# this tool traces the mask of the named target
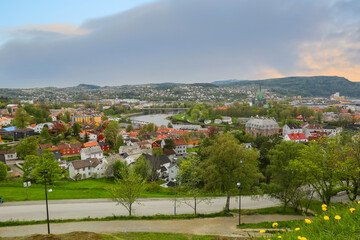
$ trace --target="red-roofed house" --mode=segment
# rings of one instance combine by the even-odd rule
[[[98,146],[99,145],[98,142],[86,142],[88,143],[84,143],[84,146],[85,148],[94,146]]]
[[[175,147],[174,152],[175,150],[176,155],[181,155],[186,154],[187,150],[186,151],[187,147],[187,144],[184,138],[175,138],[173,139]]]
[[[66,155],[80,154],[81,148],[81,143],[73,143],[69,144],[65,143],[62,143],[58,145],[58,148],[61,154],[65,156]]]
[[[308,142],[308,140],[305,135],[304,133],[291,133],[286,135],[285,134],[284,140],[286,141],[299,142],[297,143],[302,142]]]

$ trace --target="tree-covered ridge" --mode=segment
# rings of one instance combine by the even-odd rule
[[[311,77],[290,77],[269,79],[261,80],[244,81],[232,82],[222,86],[230,86],[237,87],[253,85],[260,85],[265,88],[268,88],[277,93],[285,95],[294,95],[309,96],[328,97],[336,92],[340,92],[341,95],[352,97],[358,97],[360,89],[360,83],[356,82],[352,82],[347,79],[342,77],[332,76],[315,76]]]

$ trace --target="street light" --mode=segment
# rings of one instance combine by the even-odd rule
[[[237,185],[239,192],[239,226],[241,223],[241,191],[242,187],[240,182],[238,182]]]
[[[174,214],[176,217],[176,179],[174,179],[175,187],[175,195],[174,208]]]
[[[46,174],[49,173],[45,170],[40,172],[44,175],[45,189],[46,205],[47,218],[48,234],[50,234],[49,216],[48,207],[47,189],[46,182]]]

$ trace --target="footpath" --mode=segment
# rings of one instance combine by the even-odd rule
[[[62,234],[76,231],[80,231],[100,233],[131,232],[164,232],[179,233],[199,235],[214,235],[240,237],[257,236],[259,235],[259,231],[252,229],[237,229],[236,226],[238,223],[238,214],[233,217],[224,217],[199,219],[177,220],[130,220],[108,221],[81,222],[63,223],[56,223],[50,224],[50,229],[52,234]],[[47,224],[42,224],[40,225],[34,225],[7,227],[0,227],[0,237],[5,237],[26,236],[36,234],[47,234]],[[268,222],[294,220],[304,219],[304,216],[292,215],[275,215],[243,215],[241,218],[242,223],[249,223]]]

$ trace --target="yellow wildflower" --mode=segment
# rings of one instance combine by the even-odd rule
[[[336,220],[340,220],[342,218],[338,215],[337,215],[334,217]]]
[[[299,231],[301,229],[299,228],[295,228],[295,231]]]
[[[329,220],[329,217],[328,216],[324,216],[324,220]]]
[[[282,239],[282,236],[278,236],[278,239]]]
[[[300,240],[308,240],[304,237],[301,237]]]
[[[358,201],[358,204],[360,204],[360,201]]]
[[[323,208],[327,208],[327,205],[326,204],[322,204],[321,208],[322,207]]]
[[[297,236],[297,239],[301,239],[302,237],[301,236]]]
[[[275,221],[272,225],[273,229],[274,228],[278,227],[278,223],[276,222]]]
[[[355,208],[350,208],[350,212],[353,213],[355,210]]]
[[[319,214],[315,214],[315,217],[319,216],[317,215]]]
[[[327,211],[327,209],[328,208],[324,207],[323,206],[322,211]]]
[[[310,224],[313,222],[309,219],[305,219],[305,223]]]
[[[260,230],[260,233],[265,233],[267,231],[263,230]]]

